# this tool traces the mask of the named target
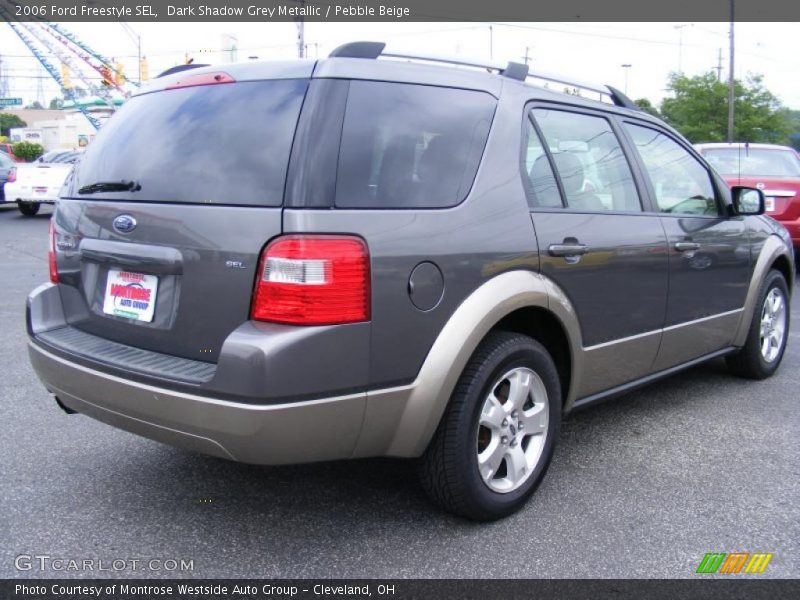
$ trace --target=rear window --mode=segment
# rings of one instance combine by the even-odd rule
[[[70,195],[78,198],[191,203],[279,206],[282,202],[287,167],[294,133],[308,81],[304,79],[249,82],[191,87],[157,92],[131,98],[106,124],[86,151],[76,171]],[[132,181],[142,187],[137,191],[104,191],[90,195],[77,193],[79,189],[96,183]]]
[[[463,200],[471,188],[485,146],[496,104],[492,96],[482,92],[409,84],[358,81],[351,81],[344,118],[336,181],[335,206],[346,208],[425,208],[454,206]]]
[[[750,177],[777,177],[800,178],[800,159],[792,150],[729,148],[703,150],[704,157],[720,174]]]

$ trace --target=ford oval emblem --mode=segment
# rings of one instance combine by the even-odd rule
[[[117,232],[125,234],[132,232],[136,228],[137,222],[133,216],[127,214],[123,214],[116,217],[113,222],[113,227]]]

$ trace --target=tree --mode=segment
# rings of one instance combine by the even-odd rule
[[[28,162],[33,161],[44,153],[44,149],[41,144],[28,142],[23,141],[17,143],[12,146],[13,153],[18,157]]]
[[[42,104],[37,100],[27,106],[26,105],[26,109],[42,109],[44,108]]]
[[[661,104],[661,116],[693,142],[704,142],[727,141],[727,84],[717,80],[716,74],[710,72],[703,75],[688,77],[674,72],[669,76],[668,90],[674,95],[664,99]],[[785,142],[790,132],[789,122],[778,99],[762,85],[762,76],[750,75],[744,82],[736,80],[734,86],[735,118],[734,141],[763,142]]]
[[[647,113],[656,117],[660,117],[661,115],[657,109],[647,98],[641,98],[633,101],[641,110]]]
[[[0,135],[9,136],[11,128],[24,127],[28,124],[18,116],[7,112],[0,112]]]
[[[60,98],[56,97],[51,99],[49,105],[49,109],[53,110],[57,109],[61,109],[63,104],[63,100]]]
[[[782,111],[789,123],[789,128],[790,132],[788,137],[787,144],[800,151],[800,110],[794,110],[786,108],[781,110]]]

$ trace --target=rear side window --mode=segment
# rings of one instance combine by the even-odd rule
[[[454,206],[463,200],[471,188],[487,139],[496,104],[492,96],[482,92],[398,83],[351,81],[344,118],[336,181],[335,206],[345,208],[433,208]]]
[[[272,80],[191,87],[157,92],[134,97],[101,129],[79,163],[70,193],[72,197],[140,201],[275,206],[282,204],[286,172],[294,134],[304,95],[308,84],[308,80]],[[134,181],[142,187],[137,191],[104,191],[90,195],[77,193],[79,189],[96,183]]]
[[[546,152],[530,120],[527,124],[527,141],[524,156],[524,175],[523,182],[525,186],[530,208],[543,207],[563,207],[562,201],[556,180]]]
[[[604,117],[540,108],[536,108],[532,113],[547,143],[565,194],[568,207],[582,211],[641,211],[642,207],[630,167],[610,123]]]

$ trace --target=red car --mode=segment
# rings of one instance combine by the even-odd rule
[[[766,213],[784,225],[791,235],[796,254],[800,253],[800,155],[790,147],[766,144],[746,143],[709,143],[694,146],[729,184],[756,187],[764,192],[766,199]]]
[[[14,162],[24,162],[23,160],[16,156],[13,152],[12,144],[8,143],[0,143],[0,152],[3,152],[11,158]]]

